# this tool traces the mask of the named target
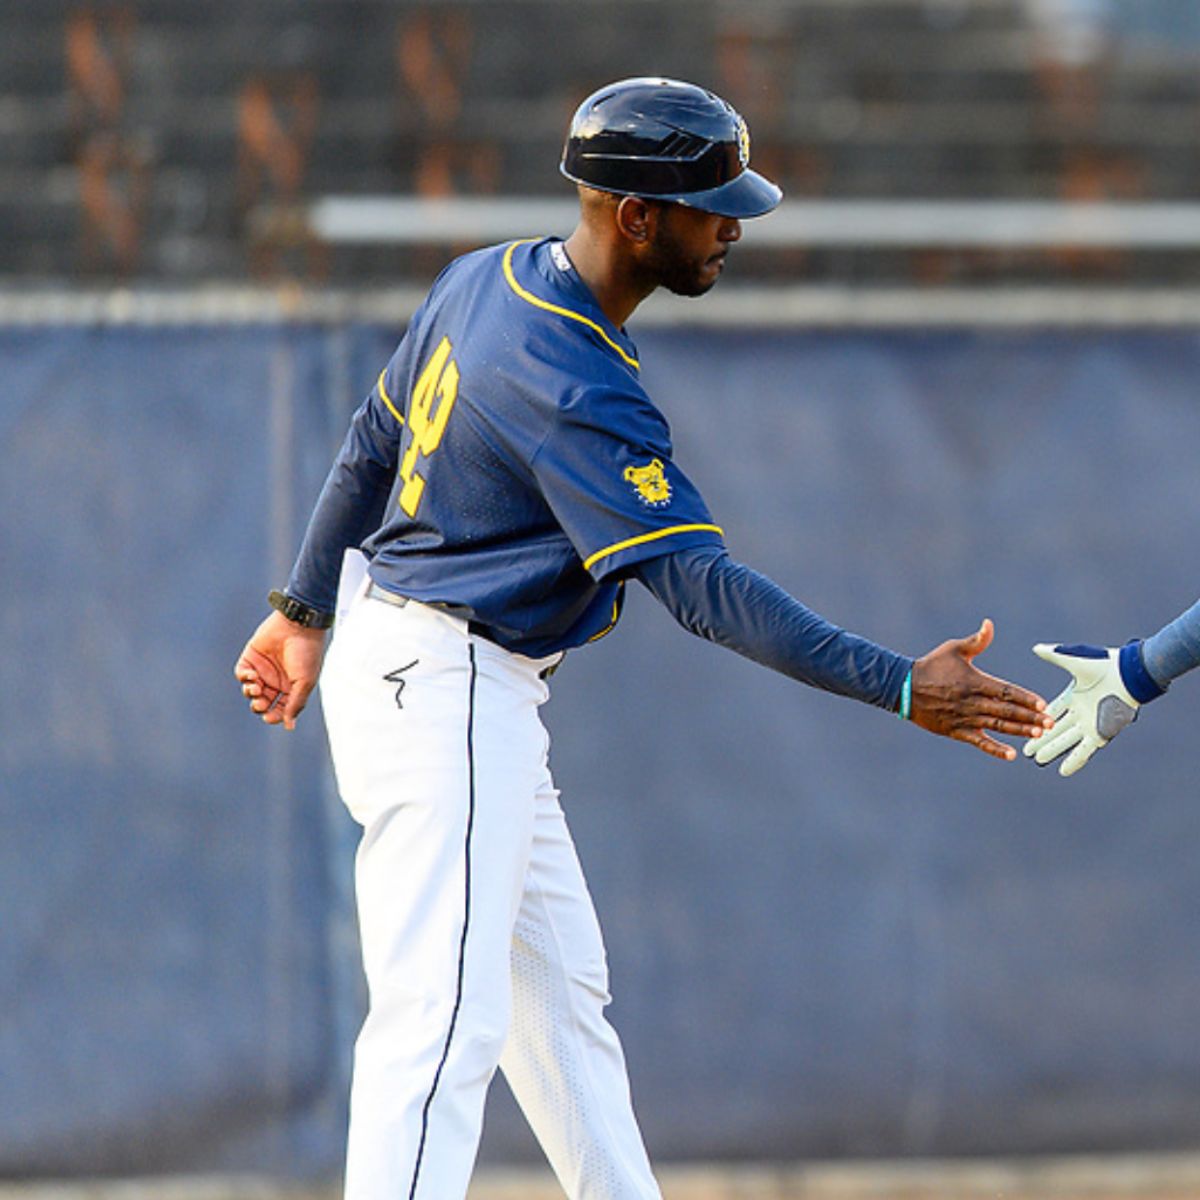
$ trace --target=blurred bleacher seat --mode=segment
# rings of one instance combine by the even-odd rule
[[[755,162],[797,198],[1191,200],[1200,194],[1200,45],[1185,16],[1171,21],[1171,0],[1123,0],[1144,16],[1138,23],[1117,0],[438,0],[120,0],[6,0],[0,7],[0,277],[170,282],[288,277],[352,285],[427,277],[456,245],[319,246],[304,222],[305,204],[327,194],[567,196],[555,167],[564,127],[576,102],[601,81],[633,73],[665,73],[693,79],[723,92],[747,114],[753,132]],[[740,277],[812,282],[1087,279],[1174,282],[1196,279],[1200,251],[846,249],[753,251],[746,245]]]

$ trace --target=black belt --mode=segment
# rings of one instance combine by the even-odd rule
[[[410,602],[410,597],[391,592],[372,581],[367,588],[366,596],[403,608]],[[500,645],[491,634],[489,627],[473,620],[467,620],[468,632],[495,644]],[[544,680],[549,678],[557,669],[563,659],[558,660],[539,672],[539,677]],[[453,611],[442,610],[453,616]],[[429,607],[437,608],[436,604]]]

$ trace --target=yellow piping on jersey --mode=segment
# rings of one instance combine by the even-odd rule
[[[402,427],[404,424],[404,419],[395,406],[386,391],[385,383],[386,367],[380,374],[377,385],[380,396],[389,410]]]
[[[515,249],[537,239],[522,239],[509,245],[503,257],[503,270],[507,281],[512,290],[522,299],[534,306],[579,322],[590,328],[630,366],[640,371],[640,364],[609,336],[600,324],[581,314],[541,299],[525,289],[517,282],[512,267],[512,259]]]
[[[665,528],[624,540],[594,553],[582,565],[588,570],[601,559],[629,548],[669,536],[685,532],[704,531],[714,532],[724,537],[724,530],[717,525],[695,523]]]
[[[588,639],[588,643],[597,641],[611,632],[615,627],[621,614],[623,592],[626,580],[620,580],[617,585],[617,591],[614,599],[612,616],[608,625]]]

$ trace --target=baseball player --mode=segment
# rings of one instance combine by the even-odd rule
[[[537,713],[563,655],[607,635],[619,619],[628,582],[645,585],[687,629],[811,685],[872,704],[1006,760],[1017,754],[992,733],[1031,737],[1050,724],[1039,696],[979,672],[971,662],[992,640],[991,622],[914,660],[833,625],[727,554],[721,529],[674,458],[667,422],[640,384],[638,352],[624,325],[655,287],[698,296],[715,284],[745,220],[773,210],[782,192],[750,167],[746,124],[724,100],[690,83],[634,78],[601,89],[582,104],[570,128],[560,169],[578,185],[582,216],[571,238],[517,241],[464,255],[444,269],[355,417],[319,498],[292,573],[234,668],[254,713],[291,729],[319,675],[326,628],[339,616],[320,685],[340,794],[363,830],[355,870],[369,1010],[355,1049],[346,1181],[348,1200],[451,1200],[465,1195],[476,1152],[487,1086],[499,1065],[569,1197],[606,1200],[660,1196],[635,1120],[620,1043],[604,1016],[608,986],[602,937],[547,765],[547,735]]]
[[[1043,738],[1025,742],[1024,753],[1043,767],[1060,758],[1059,774],[1070,777],[1088,763],[1092,755],[1137,718],[1140,707],[1164,694],[1174,679],[1200,665],[1200,600],[1148,639],[1135,639],[1121,647],[1037,644],[1033,649],[1041,658],[1069,672],[1073,679],[1051,703],[1048,710],[1056,722],[1053,733]]]

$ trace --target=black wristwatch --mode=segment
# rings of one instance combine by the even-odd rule
[[[272,608],[279,612],[288,620],[307,628],[322,629],[329,629],[334,624],[334,614],[321,611],[275,588],[269,592],[267,599]]]

